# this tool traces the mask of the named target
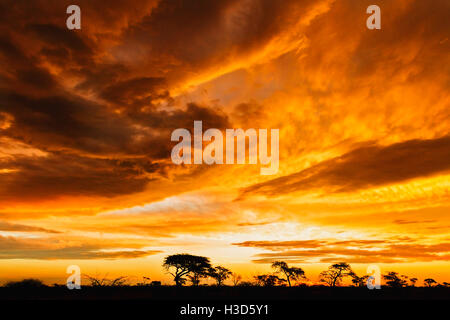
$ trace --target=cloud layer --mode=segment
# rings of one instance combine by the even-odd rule
[[[411,140],[386,146],[372,145],[358,148],[342,155],[319,163],[299,172],[248,187],[243,190],[243,196],[250,194],[262,194],[270,196],[285,194],[298,191],[303,192],[322,190],[327,193],[344,192],[351,192],[356,190],[397,183],[410,179],[424,177],[450,171],[450,136],[440,138],[431,140]]]
[[[278,260],[289,261],[293,263],[308,263],[312,262],[333,263],[340,261],[346,261],[350,263],[388,263],[446,261],[450,261],[450,243],[430,244],[423,244],[395,239],[397,240],[347,240],[343,241],[329,240],[319,240],[287,241],[283,242],[277,241],[250,241],[233,244],[242,247],[250,247],[261,248],[272,251],[268,253],[258,253],[253,261],[257,263],[271,263]]]

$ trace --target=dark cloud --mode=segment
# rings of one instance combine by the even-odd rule
[[[138,23],[129,27],[121,39],[121,44],[116,48],[118,56],[126,56],[147,66],[155,73],[165,72],[170,80],[176,82],[178,78],[184,78],[193,72],[197,73],[216,65],[226,65],[236,58],[246,57],[265,46],[273,39],[285,31],[287,27],[297,22],[301,16],[309,14],[318,1],[306,0],[302,1],[290,0],[279,2],[269,0],[255,1],[222,0],[212,1],[205,0],[195,1],[178,0],[176,1],[160,1],[156,7]]]
[[[34,57],[28,57],[23,50],[9,35],[4,35],[0,34],[0,56],[4,64],[3,68],[0,71],[0,75],[4,77],[6,81],[0,83],[0,89],[11,91],[13,88],[20,89],[23,91],[29,91],[29,94],[33,94],[36,90],[45,91],[55,89],[58,85],[58,81],[52,76],[48,70],[40,66],[38,60]]]
[[[9,83],[0,83],[0,108],[2,135],[49,153],[47,157],[35,158],[22,156],[4,159],[0,162],[1,168],[15,168],[13,173],[0,176],[2,192],[0,198],[4,200],[35,200],[44,197],[50,198],[66,195],[97,195],[109,197],[143,191],[150,179],[165,176],[171,148],[170,133],[178,127],[192,128],[194,120],[203,120],[205,127],[225,128],[229,123],[225,114],[207,107],[189,103],[185,109],[175,108],[160,110],[150,102],[154,99],[169,97],[162,78],[134,78],[130,80],[119,80],[126,69],[117,64],[104,65],[87,74],[86,80],[77,88],[84,91],[100,90],[99,96],[104,99],[105,103],[93,101],[62,89],[57,79],[47,70],[40,67],[36,59],[28,57],[9,37],[0,37],[0,51],[9,63],[9,71],[2,70]],[[65,31],[47,26],[34,26],[37,31],[44,31],[42,36],[48,43],[47,52],[64,55],[67,50],[82,50],[90,54],[81,41],[58,42],[58,37],[65,37]],[[140,110],[143,105],[150,106],[145,110]],[[116,107],[125,111],[116,113]],[[158,173],[150,178],[147,174]]]
[[[450,170],[450,136],[445,136],[440,138],[427,140],[411,140],[386,146],[370,145],[353,150],[339,157],[328,160],[296,173],[245,188],[242,192],[242,196],[253,194],[262,194],[268,196],[274,196],[298,191],[305,192],[312,190],[322,189],[326,192],[348,192],[383,185],[395,183],[415,178],[428,176]]]
[[[17,71],[17,80],[23,84],[36,87],[42,89],[52,89],[58,86],[57,82],[51,74],[46,70],[38,67],[34,67],[36,68],[22,69]]]
[[[228,119],[225,114],[207,107],[190,104],[184,109],[139,111],[116,114],[103,105],[69,94],[36,98],[0,90],[0,95],[2,118],[7,114],[12,119],[2,133],[6,136],[47,152],[47,157],[34,158],[22,156],[0,161],[2,168],[15,168],[15,172],[0,176],[2,193],[0,199],[38,199],[43,196],[50,198],[62,195],[88,195],[113,196],[143,191],[150,179],[147,173],[157,173],[159,177],[165,176],[168,166],[171,148],[175,143],[170,140],[171,132],[177,128],[186,128],[192,130],[194,120],[203,120],[205,129],[210,127],[223,129],[228,126]]]
[[[148,105],[151,100],[159,98],[164,98],[168,96],[168,92],[164,90],[164,78],[140,77],[142,78],[134,78],[129,80],[121,81],[112,84],[105,88],[100,95],[103,98],[118,105],[135,105],[139,106],[144,105]]]
[[[126,120],[115,115],[102,106],[79,97],[71,96],[51,96],[39,98],[30,97],[13,93],[3,93],[0,97],[2,105],[1,110],[14,116],[14,125],[5,133],[26,142],[31,141],[34,146],[46,149],[61,148],[73,148],[89,152],[103,153],[108,152],[119,152],[126,149],[126,145],[133,133],[131,126]]]
[[[45,42],[46,48],[51,47],[60,47],[69,49],[74,56],[85,55],[89,56],[93,54],[92,50],[78,34],[68,29],[64,26],[59,26],[48,24],[32,24],[25,27],[32,33],[34,37],[40,40]]]
[[[9,36],[3,35],[0,38],[0,52],[3,56],[3,58],[8,60],[8,62],[22,62],[27,60],[27,59],[19,47],[15,44]],[[4,66],[7,67],[7,65]]]
[[[114,1],[106,6],[100,1],[78,1],[82,11],[82,31],[68,30],[65,25],[67,1],[47,1],[35,0],[26,2],[8,1],[1,4],[2,24],[0,28],[0,55],[3,67],[0,71],[0,78],[7,80],[0,83],[0,110],[3,136],[48,153],[46,157],[34,158],[22,156],[2,160],[0,166],[16,171],[0,176],[1,199],[35,199],[65,195],[99,195],[108,197],[142,191],[150,179],[149,174],[166,172],[171,148],[170,133],[177,128],[192,129],[194,120],[202,120],[204,129],[232,127],[228,118],[220,109],[194,103],[176,105],[170,93],[171,85],[210,68],[216,64],[226,64],[238,56],[245,56],[262,47],[284,30],[287,18],[302,10],[309,10],[315,1],[286,1],[282,4],[271,1],[251,1],[244,5],[239,1]]]
[[[62,153],[64,154],[52,154],[46,157],[33,158],[29,157],[17,157],[0,161],[0,168],[13,168],[17,171],[6,174],[0,175],[0,200],[7,200],[14,199],[24,201],[46,198],[53,198],[66,195],[79,196],[88,196],[93,195],[110,197],[142,191],[150,179],[146,174],[156,172],[163,167],[159,165],[153,165],[142,159],[130,159],[125,161],[113,159],[92,158]]]
[[[130,73],[130,72],[126,66],[120,63],[97,63],[93,66],[88,65],[86,66],[80,66],[80,69],[75,71],[75,74],[81,76],[83,80],[76,85],[75,89],[94,94],[99,94],[97,93],[103,91],[110,86],[121,81],[121,77]]]
[[[160,129],[185,128],[193,132],[194,120],[202,120],[203,130],[210,128],[224,129],[230,127],[230,124],[227,115],[219,109],[213,109],[193,103],[188,103],[186,110],[160,111],[145,113],[138,115],[141,117],[140,121],[152,127],[155,127]],[[135,120],[139,121],[139,119]]]

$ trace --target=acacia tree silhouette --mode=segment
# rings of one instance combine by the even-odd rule
[[[413,277],[414,278],[410,278],[409,281],[411,282],[411,286],[414,287],[415,287],[415,285],[418,279]]]
[[[197,256],[188,254],[176,254],[165,257],[163,264],[163,266],[167,271],[168,273],[172,275],[177,286],[182,286],[186,281],[185,276],[189,276],[190,279],[193,285],[198,285],[201,277],[206,276],[211,266],[209,258],[201,256]],[[174,271],[169,271],[172,269]]]
[[[271,287],[277,285],[283,284],[287,280],[278,277],[278,276],[271,274],[262,274],[264,275],[260,275],[254,276],[255,282],[256,280],[256,285],[260,286]]]
[[[405,278],[401,276],[396,272],[391,271],[384,275],[383,276],[384,280],[386,281],[386,285],[390,287],[396,288],[405,287],[407,282],[406,282]]]
[[[320,281],[325,283],[332,287],[336,287],[335,286],[340,284],[344,277],[355,275],[351,268],[349,264],[345,262],[341,262],[331,265],[327,270],[320,273]]]
[[[357,276],[356,273],[353,273],[349,275],[352,277],[352,282],[355,286],[359,287],[363,287],[366,286],[369,278],[369,275],[365,275],[361,277]]]
[[[291,280],[296,281],[297,281],[302,278],[306,279],[305,274],[305,273],[302,268],[296,267],[289,267],[287,263],[283,261],[276,261],[272,263],[272,268],[276,269],[276,273],[279,273],[284,274],[288,283],[289,287],[291,287]]]
[[[225,280],[231,276],[232,274],[232,272],[228,269],[224,267],[220,266],[218,266],[214,268],[210,268],[208,272],[208,275],[216,281],[217,286],[221,286]]]
[[[424,280],[424,284],[428,287],[432,287],[434,285],[438,283],[433,279],[432,278],[428,278]]]

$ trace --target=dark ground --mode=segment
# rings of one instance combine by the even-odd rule
[[[93,287],[85,286],[78,290],[69,290],[64,286],[59,287],[29,288],[0,288],[0,300],[112,300],[150,300],[167,301],[188,300],[211,301],[238,300],[242,301],[251,300],[261,301],[268,300],[350,300],[444,300],[450,301],[450,288],[442,287],[429,288],[421,287],[390,288],[384,287],[378,290],[370,290],[364,287],[360,288],[352,287],[338,287],[334,288],[318,286],[314,287],[227,287],[200,286],[198,287],[152,286],[144,287],[129,286],[117,287]]]
[[[16,318],[23,319],[40,317],[60,319],[70,315],[90,319],[118,318],[127,320],[138,319],[177,320],[226,319],[236,320],[247,319],[261,320],[266,319],[346,319],[402,319],[415,318],[424,314],[432,318],[449,318],[448,306],[450,302],[450,288],[402,288],[396,289],[383,287],[379,290],[363,288],[342,287],[338,288],[320,287],[187,287],[178,288],[170,286],[150,287],[103,287],[99,288],[83,287],[79,290],[69,290],[64,286],[29,289],[0,287],[0,309],[4,315],[10,312]],[[233,309],[242,305],[246,308],[252,305],[267,305],[268,314],[225,314],[225,308]],[[181,310],[186,307],[214,307],[216,311],[210,316],[204,315],[182,315]]]

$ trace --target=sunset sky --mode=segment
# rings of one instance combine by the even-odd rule
[[[364,276],[368,264],[376,264],[385,272],[393,270],[411,276],[450,282],[450,0],[395,0],[232,0],[116,1],[84,0],[1,0],[0,13],[0,282],[34,276],[49,283],[66,281],[66,267],[75,263],[85,275],[129,276],[133,282],[145,276],[171,283],[161,266],[164,257],[175,252],[209,256],[214,265],[223,265],[248,278],[270,270],[271,261],[282,260],[303,268],[312,283],[333,262],[348,261],[357,273]],[[279,168],[277,175],[260,175],[260,165],[174,165],[171,159],[171,132],[178,128],[193,129],[194,120],[202,120],[204,128],[255,128],[280,129]],[[66,8],[73,3],[81,7],[81,30],[66,29]],[[366,8],[374,3],[381,7],[381,30],[366,29]]]

